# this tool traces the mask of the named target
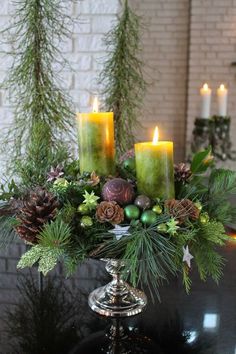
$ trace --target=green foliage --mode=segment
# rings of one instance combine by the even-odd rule
[[[77,209],[69,202],[67,202],[59,212],[57,216],[67,224],[70,224],[73,220],[77,211]]]
[[[176,266],[173,260],[174,256],[177,251],[172,241],[158,233],[152,228],[147,229],[143,229],[137,230],[132,233],[132,237],[127,244],[124,256],[127,263],[127,269],[129,270],[131,283],[135,285],[140,282],[141,286],[149,288],[151,294],[153,296],[152,289],[159,298],[158,288],[163,281],[167,280],[170,274],[176,274],[177,270]]]
[[[196,153],[193,158],[191,165],[191,172],[194,174],[198,174],[206,172],[206,171],[209,167],[212,164],[213,160],[211,156],[211,146],[209,146],[209,148],[200,152]]]
[[[46,185],[46,180],[47,174],[50,170],[51,166],[55,166],[62,163],[68,159],[68,151],[64,144],[59,145],[55,148],[51,143],[51,139],[49,135],[49,130],[45,131],[45,123],[41,122],[34,123],[34,128],[31,134],[31,144],[29,144],[26,154],[23,158],[18,160],[15,164],[16,170],[19,175],[21,179],[21,184],[24,186],[28,186]]]
[[[26,267],[31,267],[39,260],[43,253],[43,247],[39,245],[35,245],[37,246],[34,246],[29,250],[25,253],[23,254],[19,262],[18,263],[17,268],[22,269]]]
[[[104,68],[101,73],[100,80],[101,84],[104,85],[104,91],[106,110],[114,112],[115,120],[115,138],[118,155],[122,154],[132,147],[134,142],[134,130],[139,125],[137,119],[139,110],[143,101],[146,85],[142,72],[143,63],[140,57],[141,48],[140,47],[140,19],[131,9],[127,0],[125,0],[122,13],[117,23],[105,37],[105,43],[109,52],[108,57],[104,64]]]
[[[20,191],[18,186],[16,184],[14,180],[12,179],[11,181],[6,184],[1,184],[0,189],[0,200],[5,201],[9,201],[11,198],[19,196]]]
[[[229,237],[226,235],[224,226],[223,225],[221,222],[218,222],[213,220],[205,224],[202,224],[200,229],[199,232],[201,238],[204,238],[205,241],[212,242],[213,244],[222,246],[226,243],[225,242],[229,240]]]
[[[67,246],[70,244],[71,236],[71,227],[59,218],[56,218],[56,220],[50,223],[45,224],[45,225],[40,234],[38,238],[38,243],[39,241],[40,246],[52,248],[62,248]]]
[[[213,170],[209,179],[208,189],[208,193],[206,197],[206,200],[210,216],[217,219],[225,225],[225,224],[236,221],[236,209],[232,202],[230,202],[230,196],[235,195],[236,193],[236,172],[228,170],[218,169]]]
[[[189,294],[191,289],[192,281],[189,275],[189,267],[188,269],[187,265],[183,265],[182,268],[183,286],[184,284],[185,289],[187,294]]]
[[[54,268],[57,264],[60,258],[64,255],[66,247],[69,247],[71,240],[71,228],[61,220],[58,217],[54,222],[46,224],[39,236],[39,244],[33,247],[22,256],[19,262],[17,267],[19,268],[32,267],[37,261],[39,264],[38,270],[45,275]]]
[[[44,247],[40,245],[35,245],[37,246],[33,246],[30,250],[23,254],[17,266],[18,269],[22,269],[27,267],[31,267],[36,263],[38,262],[39,266],[38,268],[39,272],[42,272],[44,276],[56,266],[58,261],[62,255],[63,251],[56,247],[51,248],[49,247]]]
[[[200,227],[196,241],[193,245],[192,250],[193,250],[195,259],[201,279],[205,281],[209,275],[217,282],[218,282],[223,273],[222,274],[222,270],[224,263],[223,258],[215,250],[216,246],[223,246],[228,239],[228,237],[225,233],[224,227],[220,222],[212,221],[205,224]]]
[[[14,61],[4,86],[11,94],[14,107],[14,121],[12,126],[5,138],[7,144],[3,144],[4,151],[11,157],[11,170],[21,177],[24,185],[41,184],[53,160],[58,164],[62,159],[62,153],[64,149],[63,160],[69,153],[68,144],[63,144],[67,140],[72,141],[72,130],[74,119],[68,98],[59,87],[59,74],[53,71],[53,63],[64,65],[59,48],[58,43],[62,43],[69,33],[68,29],[70,18],[64,15],[64,9],[62,0],[24,0],[16,3],[16,10],[13,25],[7,30],[11,35],[10,41],[15,45],[12,54]]]

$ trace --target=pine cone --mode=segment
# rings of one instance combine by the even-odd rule
[[[121,223],[124,219],[124,210],[114,201],[106,202],[108,201],[103,201],[97,206],[96,215],[98,221],[102,223],[107,222],[109,222],[113,224],[117,224]]]
[[[172,200],[168,200],[165,202],[165,206],[168,210],[171,216],[178,220],[180,224],[184,223],[187,219],[196,220],[199,218],[200,211],[199,210],[192,201],[188,199],[184,199],[180,200],[170,199]]]
[[[180,163],[174,166],[175,178],[176,181],[179,182],[185,183],[190,177],[192,173],[189,166],[187,164],[183,163]]]
[[[29,193],[28,197],[24,200],[22,208],[19,210],[17,218],[20,223],[21,224],[15,228],[17,232],[22,239],[29,243],[36,244],[38,235],[45,223],[53,220],[56,214],[59,203],[55,196],[51,193],[41,187],[37,187],[37,188]]]

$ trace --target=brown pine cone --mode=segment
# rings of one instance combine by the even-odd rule
[[[96,217],[99,222],[103,223],[105,222],[109,222],[113,224],[117,224],[121,223],[124,219],[124,210],[114,201],[106,202],[108,201],[103,201],[97,206],[96,213]]]
[[[17,232],[22,239],[29,243],[36,244],[38,241],[37,237],[45,223],[50,222],[56,216],[57,210],[59,203],[56,197],[51,193],[41,187],[37,187],[35,190],[31,191],[23,202],[22,207],[18,211],[17,215],[17,219],[20,224],[16,228]]]
[[[189,165],[188,165],[184,163],[178,163],[180,164],[176,164],[174,167],[175,180],[178,182],[182,182],[183,183],[187,181],[190,177],[192,173],[190,169]]]
[[[185,222],[187,219],[196,220],[199,218],[200,211],[199,210],[191,200],[187,199],[178,200],[174,199],[170,199],[172,200],[168,200],[165,202],[165,206],[168,210],[171,216],[178,220],[180,224]]]

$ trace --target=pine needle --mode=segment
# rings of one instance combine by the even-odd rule
[[[141,59],[140,33],[141,27],[141,20],[132,10],[129,5],[127,0],[124,0],[123,11],[117,23],[107,34],[105,38],[105,43],[109,53],[100,76],[100,82],[104,88],[105,104],[107,111],[114,111],[115,121],[115,136],[118,155],[122,154],[132,147],[134,142],[134,129],[141,126],[137,119],[139,110],[142,104],[146,88],[146,83],[142,71],[143,63]]]

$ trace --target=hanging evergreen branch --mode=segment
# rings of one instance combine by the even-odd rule
[[[11,169],[21,177],[24,184],[39,184],[44,179],[49,166],[53,163],[58,163],[66,158],[69,152],[68,146],[63,143],[66,139],[71,141],[72,128],[74,119],[70,102],[67,96],[60,88],[57,75],[53,70],[53,64],[60,64],[61,56],[59,46],[69,34],[69,17],[64,14],[65,10],[61,0],[23,0],[16,3],[15,21],[7,31],[13,39],[13,54],[14,61],[4,86],[10,92],[13,99],[14,111],[14,122],[6,137],[7,151],[11,158],[10,165]]]
[[[132,147],[134,142],[134,130],[138,125],[137,112],[140,108],[142,104],[146,86],[142,71],[143,63],[140,57],[141,52],[140,41],[140,19],[131,9],[127,0],[125,0],[122,13],[115,27],[109,31],[105,37],[105,41],[109,54],[100,76],[100,83],[104,85],[104,89],[103,93],[105,98],[105,103],[107,110],[114,112],[115,118],[115,133],[117,152],[119,156]]]

